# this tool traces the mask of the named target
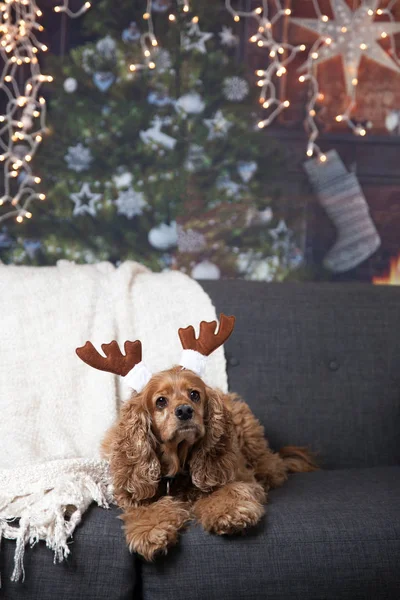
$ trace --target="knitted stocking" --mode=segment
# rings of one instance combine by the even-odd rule
[[[357,266],[375,252],[380,245],[380,238],[370,215],[368,206],[356,176],[348,172],[336,151],[332,150],[326,154],[327,159],[324,163],[317,159],[309,160],[303,165],[319,201],[337,228],[337,239],[334,245],[328,252],[323,261],[326,268],[334,272],[345,272]]]

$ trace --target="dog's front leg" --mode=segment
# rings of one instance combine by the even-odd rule
[[[188,504],[169,496],[165,496],[150,504],[126,508],[121,517],[124,522],[124,529],[127,543],[130,551],[140,553],[147,561],[152,561],[157,554],[165,554],[168,547],[173,545],[177,542],[179,530],[190,520],[190,512]]]
[[[266,499],[265,491],[261,485],[257,483],[239,482],[232,482],[203,497],[196,501],[193,507],[193,512],[196,518],[202,525],[205,530],[211,532],[221,535],[237,533],[249,527],[256,525],[264,513],[264,508],[263,504]]]

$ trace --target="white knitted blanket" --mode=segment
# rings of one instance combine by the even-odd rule
[[[2,537],[16,540],[14,581],[23,576],[23,557],[26,544],[43,540],[54,551],[55,561],[64,559],[70,552],[67,542],[92,500],[105,508],[113,499],[107,463],[99,458],[99,444],[105,432],[116,418],[120,401],[126,400],[131,393],[122,380],[113,375],[90,368],[78,359],[74,349],[89,340],[99,349],[101,344],[116,339],[121,345],[126,339],[143,341],[143,359],[154,373],[179,361],[181,350],[177,328],[216,318],[214,308],[208,296],[196,282],[179,272],[152,273],[138,263],[126,262],[116,269],[109,263],[80,266],[61,260],[56,267],[28,267],[0,266],[0,316],[1,322],[0,375],[0,544]],[[209,358],[205,379],[212,386],[227,390],[224,352],[221,347]]]

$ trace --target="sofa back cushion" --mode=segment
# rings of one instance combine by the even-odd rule
[[[230,389],[243,396],[263,424],[272,447],[276,449],[287,444],[306,445],[319,454],[320,463],[326,468],[341,468],[400,463],[400,288],[355,284],[301,284],[295,283],[273,284],[232,280],[201,283],[214,302],[218,311],[237,315],[236,329],[226,345]]]

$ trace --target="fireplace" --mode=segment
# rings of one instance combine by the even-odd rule
[[[381,276],[376,276],[372,279],[373,284],[380,285],[400,285],[400,255],[390,259],[390,266],[389,270],[385,275]]]

